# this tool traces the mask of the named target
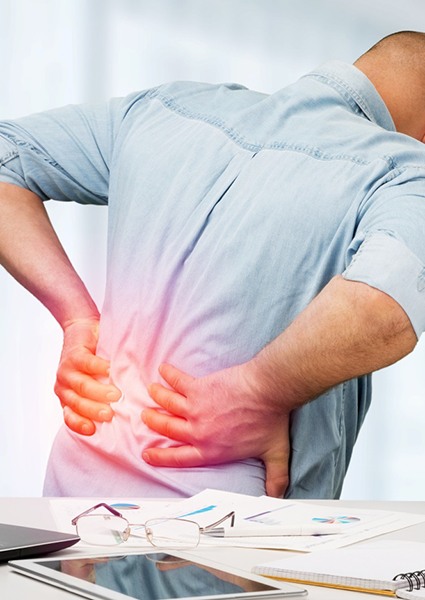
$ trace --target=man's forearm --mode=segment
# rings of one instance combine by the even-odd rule
[[[54,231],[42,202],[34,193],[10,184],[0,183],[0,262],[10,273],[19,282],[44,304],[63,328],[75,319],[98,317],[98,311],[86,288],[72,266]]]
[[[257,383],[264,388],[262,392],[291,410],[313,399],[341,382],[378,370],[395,362],[412,351],[417,341],[413,328],[405,312],[396,301],[384,293],[365,284],[346,280],[336,276],[283,333],[266,347],[249,363]]]
[[[195,378],[169,365],[163,365],[159,371],[167,385],[156,383],[150,386],[149,394],[161,409],[145,408],[142,416],[144,423],[153,430],[176,441],[178,445],[168,448],[155,447],[144,449],[143,458],[151,465],[182,468],[212,464],[253,457],[261,458],[266,468],[266,490],[269,495],[281,496],[287,487],[289,474],[289,416],[291,411],[314,399],[328,389],[346,380],[374,371],[398,360],[412,350],[416,342],[416,337],[409,320],[401,307],[389,296],[364,284],[345,280],[341,277],[335,277],[286,330],[253,358],[245,363],[216,372],[200,378]]]

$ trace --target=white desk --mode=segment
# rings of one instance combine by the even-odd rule
[[[22,598],[33,600],[75,600],[77,596],[13,572],[6,564],[0,564],[0,600],[15,600]],[[48,500],[43,498],[0,498],[0,521],[6,523],[54,529],[55,525],[49,510]],[[186,553],[188,557],[198,558],[205,557],[213,565],[220,567],[230,566],[241,573],[249,571],[254,564],[271,559],[279,558],[281,551],[225,548],[198,548],[198,550]],[[309,592],[308,598],[312,600],[366,600],[366,598],[378,598],[374,595],[310,586],[304,586]],[[344,500],[344,505],[360,508],[384,509],[425,514],[425,502],[349,502]],[[425,522],[382,536],[393,539],[425,541]],[[338,501],[320,501],[320,503],[331,506],[335,505]],[[94,500],[89,498],[88,505]]]

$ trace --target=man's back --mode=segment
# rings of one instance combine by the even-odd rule
[[[98,352],[111,360],[111,378],[123,392],[111,423],[103,423],[94,436],[84,440],[64,429],[59,433],[52,456],[46,489],[47,494],[122,495],[187,495],[209,486],[257,494],[263,492],[263,470],[258,460],[193,470],[153,469],[141,461],[141,451],[148,445],[168,445],[140,421],[141,408],[152,404],[145,386],[157,378],[158,365],[165,360],[197,377],[248,360],[282,331],[334,276],[347,270],[354,279],[380,280],[381,274],[367,262],[368,253],[398,252],[394,239],[401,237],[412,251],[424,251],[410,231],[419,181],[424,175],[422,150],[418,143],[394,133],[390,115],[373,87],[356,68],[333,62],[270,97],[234,86],[208,86],[186,83],[171,84],[113,104],[110,144],[101,149],[110,170],[108,189],[110,217],[107,284]],[[371,397],[368,378],[340,385],[293,415],[291,480],[289,495],[300,497],[332,497],[339,494],[352,449]],[[85,457],[85,472],[71,477],[82,459],[75,452],[72,466],[70,456],[76,440]],[[351,258],[366,239],[366,258]],[[413,169],[417,180],[412,183],[408,173]],[[405,191],[400,207],[400,185]],[[107,462],[109,477],[102,477]]]

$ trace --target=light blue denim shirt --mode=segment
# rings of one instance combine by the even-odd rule
[[[196,377],[249,359],[286,328],[335,274],[367,283],[389,294],[405,309],[419,338],[425,326],[425,151],[419,142],[396,132],[390,114],[369,80],[352,65],[332,61],[269,96],[239,86],[175,82],[96,106],[71,106],[0,124],[0,179],[31,189],[45,199],[109,205],[108,268],[98,352],[111,360],[111,377],[123,393],[112,422],[101,425],[93,437],[79,436],[62,427],[54,443],[46,477],[46,495],[147,496],[185,496],[211,486],[251,494],[265,493],[263,463],[254,459],[210,467],[178,470],[151,468],[140,457],[145,446],[173,444],[147,429],[139,417],[143,406],[152,405],[145,386],[158,379],[157,366],[166,360]],[[289,497],[337,497],[371,396],[369,376],[341,384],[292,414]]]

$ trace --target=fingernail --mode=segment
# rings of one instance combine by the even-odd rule
[[[149,458],[149,454],[147,452],[143,452],[142,455],[142,459],[147,463],[149,463],[150,462]]]
[[[119,400],[121,396],[119,392],[115,391],[109,391],[106,396],[107,400],[112,402],[117,401]]]
[[[93,431],[91,426],[87,424],[83,424],[81,430],[83,434],[88,435],[92,433]]]

